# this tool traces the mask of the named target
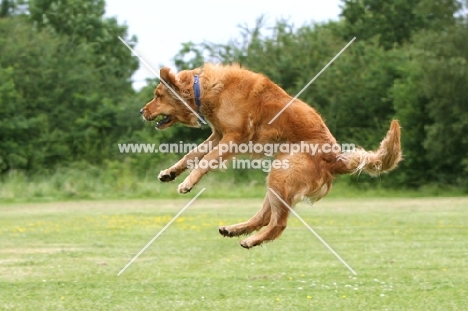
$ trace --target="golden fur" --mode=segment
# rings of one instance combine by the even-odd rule
[[[297,98],[272,124],[268,124],[293,97],[289,95],[281,88],[263,75],[249,71],[237,65],[220,65],[206,64],[201,68],[184,71],[174,74],[167,68],[161,69],[160,76],[193,110],[202,114],[212,129],[212,135],[197,148],[186,155],[174,165],[159,174],[159,179],[164,182],[171,181],[187,169],[187,163],[196,158],[211,161],[220,161],[231,158],[237,154],[226,152],[220,155],[217,149],[206,153],[202,145],[211,143],[213,145],[233,143],[239,144],[251,142],[260,144],[275,143],[283,143],[336,144],[336,140],[326,126],[322,118],[314,109]],[[390,129],[377,151],[366,151],[362,149],[350,153],[334,152],[313,154],[307,153],[278,153],[275,159],[288,161],[290,168],[272,168],[267,178],[268,187],[274,191],[291,207],[300,200],[307,198],[313,202],[322,198],[330,191],[334,175],[363,172],[374,176],[394,169],[401,159],[400,128],[398,121],[393,120]],[[238,224],[218,228],[221,234],[229,237],[249,234],[266,226],[263,230],[243,240],[241,246],[248,248],[273,240],[280,236],[287,224],[289,208],[268,190],[262,209],[248,221]],[[200,127],[199,120],[164,83],[160,83],[155,90],[155,97],[142,109],[143,117],[149,121],[163,115],[165,119],[157,124],[157,129],[165,129],[178,122],[190,127]],[[179,193],[188,193],[211,168],[196,167],[178,187]],[[193,92],[194,75],[199,75],[201,90],[201,109],[197,110]]]

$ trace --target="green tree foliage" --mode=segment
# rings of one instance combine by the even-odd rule
[[[466,183],[467,171],[466,125],[468,121],[467,66],[466,25],[464,20],[457,21],[452,14],[460,8],[458,1],[448,3],[438,11],[435,2],[393,2],[393,7],[381,1],[374,1],[363,7],[367,25],[361,29],[370,32],[361,40],[356,41],[299,97],[318,110],[325,118],[330,129],[339,141],[358,144],[366,148],[374,148],[384,135],[392,118],[400,118],[403,128],[403,146],[405,159],[400,170],[386,178],[386,185],[417,187],[429,183],[462,185]],[[198,44],[190,43],[190,49],[183,48],[178,56],[178,68],[189,68],[202,63],[201,56],[206,61],[237,62],[252,70],[265,74],[292,95],[296,94],[348,43],[340,31],[354,20],[346,20],[296,28],[284,21],[278,21],[273,28],[266,29],[260,18],[253,29],[242,28],[240,41],[233,40],[225,44],[206,43]],[[343,14],[350,19],[350,9],[361,2],[350,0]],[[391,20],[399,14],[398,18],[408,16],[407,24],[400,20]],[[383,25],[369,28],[370,22]],[[384,24],[393,26],[385,30]],[[435,12],[431,18],[429,12]],[[190,60],[189,55],[196,56]]]
[[[27,4],[26,5],[27,0],[1,0],[0,3],[0,18],[4,18],[23,14],[26,12]]]
[[[30,0],[29,4],[30,18],[33,23],[39,29],[45,29],[67,38],[72,46],[85,43],[90,51],[94,53],[94,57],[90,58],[90,65],[94,66],[98,71],[96,72],[106,79],[113,77],[117,80],[125,82],[138,67],[138,61],[134,58],[130,58],[128,50],[124,45],[115,40],[120,36],[133,45],[137,42],[135,35],[127,39],[127,26],[118,24],[116,18],[104,18],[105,6],[105,0],[99,0],[86,1],[82,0]],[[125,87],[124,84],[119,87]]]
[[[69,1],[65,10],[63,1],[48,1],[49,7],[43,2],[30,1],[30,14],[0,20],[0,70],[1,78],[5,83],[1,90],[2,148],[0,165],[3,170],[10,169],[23,169],[31,171],[46,169],[73,162],[82,161],[99,164],[116,153],[118,140],[127,131],[127,127],[118,116],[129,109],[126,105],[133,94],[130,78],[138,63],[116,37],[120,35],[127,39],[126,26],[119,26],[114,19],[102,19],[101,2],[93,3],[85,1]],[[64,19],[73,24],[66,24],[63,31],[59,25]],[[44,7],[44,12],[38,13],[39,3]],[[42,21],[33,20],[41,15]],[[87,15],[92,7],[94,14]],[[135,106],[135,116],[138,116],[138,110]],[[13,96],[14,100],[7,99]]]
[[[6,17],[10,15],[10,11],[11,7],[10,1],[6,0],[2,0],[0,6],[0,17],[2,18]]]
[[[410,47],[408,51],[410,58],[405,69],[405,78],[395,86],[395,97],[398,114],[403,124],[410,132],[402,139],[407,155],[409,170],[413,176],[407,176],[417,182],[421,183],[422,178],[441,184],[460,184],[467,185],[468,169],[468,140],[466,136],[468,129],[468,66],[468,28],[466,24],[459,24],[442,33],[428,32],[422,33],[416,37],[414,45]]]
[[[345,22],[340,29],[341,35],[349,41],[353,36],[365,41],[375,36],[379,37],[379,44],[386,49],[391,49],[395,44],[400,45],[411,40],[412,35],[422,29],[442,29],[455,23],[455,19],[454,15],[463,6],[460,0],[394,0],[390,1],[382,0],[342,0],[343,3],[341,16],[343,17]]]
[[[10,67],[8,68],[0,68],[0,116],[2,116],[2,121],[0,124],[0,171],[4,172],[9,170],[11,166],[24,161],[20,155],[11,153],[11,150],[17,149],[16,142],[12,137],[19,137],[25,134],[21,127],[27,127],[26,120],[21,120],[24,118],[18,117],[15,113],[15,105],[10,104],[17,102],[19,97],[15,87],[13,76],[14,70]],[[10,122],[5,122],[7,118]]]
[[[197,45],[192,42],[182,43],[182,48],[174,58],[174,62],[178,70],[190,70],[202,66],[204,62],[204,58],[200,50]]]
[[[388,2],[379,0],[344,0],[341,21],[297,27],[284,20],[277,21],[274,27],[267,28],[263,19],[259,18],[253,28],[242,27],[239,38],[225,43],[185,43],[174,59],[178,70],[200,67],[206,61],[228,63],[237,62],[252,70],[266,75],[292,95],[297,94],[355,35],[358,39],[300,95],[300,99],[317,109],[324,117],[331,131],[340,142],[353,143],[369,148],[375,148],[386,132],[390,119],[398,118],[402,125],[404,161],[399,170],[382,179],[383,183],[401,187],[419,187],[429,183],[466,186],[468,178],[468,88],[468,24],[466,18],[453,14],[461,9],[462,2],[453,0],[396,0]],[[110,18],[103,18],[105,0],[30,0],[26,11],[20,1],[2,0],[0,11],[0,172],[19,169],[32,173],[45,169],[85,163],[115,171],[123,161],[131,164],[124,167],[143,173],[156,174],[149,169],[161,161],[172,160],[180,156],[163,154],[119,154],[117,143],[177,143],[181,141],[199,142],[208,136],[210,129],[199,130],[178,126],[168,131],[156,132],[152,124],[143,122],[137,111],[152,98],[157,79],[148,80],[148,85],[136,93],[132,88],[130,78],[139,63],[116,37],[120,36],[135,44],[136,38],[127,36],[127,27]]]
[[[433,123],[427,112],[427,107],[428,99],[421,94],[420,89],[420,80],[422,72],[422,68],[417,63],[409,61],[409,57],[401,64],[401,69],[406,72],[403,78],[396,81],[392,90],[392,96],[395,102],[396,116],[400,121],[403,127],[402,146],[404,153],[404,160],[399,167],[402,169],[396,172],[397,177],[395,182],[415,187],[431,180],[430,166],[431,164],[426,155],[426,151],[424,147],[424,142],[426,138],[426,125]]]

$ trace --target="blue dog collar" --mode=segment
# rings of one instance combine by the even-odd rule
[[[194,75],[194,82],[193,86],[194,90],[195,100],[197,108],[197,110],[201,118],[201,119],[205,120],[204,116],[202,115],[200,110],[201,106],[201,102],[200,97],[201,93],[200,88],[199,77],[198,75]],[[203,127],[203,124],[199,122],[200,126]]]
[[[194,85],[193,85],[195,97],[195,101],[197,106],[197,110],[200,112],[201,103],[200,98],[201,93],[200,90],[199,76],[197,75],[195,75],[194,78]]]

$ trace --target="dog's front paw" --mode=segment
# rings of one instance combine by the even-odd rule
[[[168,182],[174,180],[176,177],[176,173],[173,171],[171,171],[168,169],[161,171],[158,176],[158,179],[162,182]]]
[[[190,192],[193,187],[193,186],[188,184],[188,183],[184,181],[184,182],[179,185],[178,188],[178,192],[181,194],[185,194],[189,192]]]

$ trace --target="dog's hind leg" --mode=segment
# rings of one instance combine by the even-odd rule
[[[268,225],[264,229],[252,236],[244,240],[240,243],[242,247],[246,248],[250,248],[261,244],[266,241],[270,241],[274,240],[280,236],[286,227],[289,213],[290,212],[288,207],[272,193],[270,191],[267,195],[267,200],[269,200],[270,206],[270,217]],[[292,198],[282,191],[284,189],[272,186],[270,187],[290,206],[292,202]]]
[[[310,168],[313,164],[309,155],[303,154],[287,155],[289,154],[281,154],[276,158],[283,163],[289,163],[287,168],[273,168],[268,176],[268,189],[267,196],[270,206],[270,218],[266,227],[254,235],[242,241],[241,246],[246,248],[250,248],[261,244],[266,241],[272,241],[279,237],[287,226],[287,220],[290,212],[290,208],[307,193],[310,186],[310,179],[316,177],[312,172]]]
[[[228,237],[232,237],[236,236],[249,234],[254,231],[259,230],[264,226],[268,225],[270,221],[271,215],[271,211],[270,202],[267,194],[264,200],[262,208],[250,219],[248,221],[233,225],[227,226],[219,226],[219,233],[224,236]]]

